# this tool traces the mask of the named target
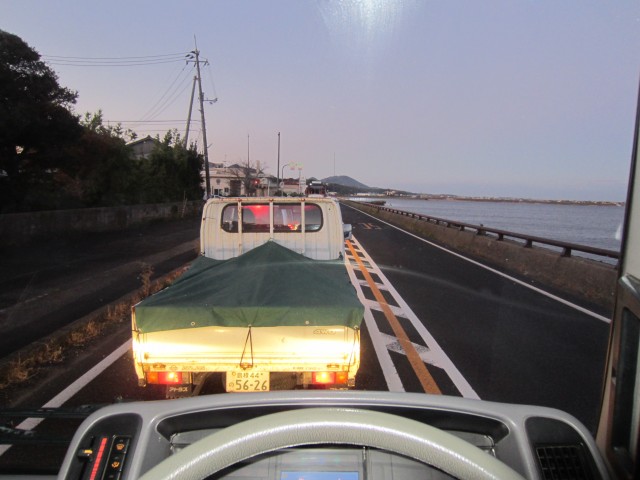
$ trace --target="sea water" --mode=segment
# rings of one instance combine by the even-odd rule
[[[454,200],[431,200],[392,198],[385,198],[387,207],[454,221],[503,230],[545,238],[616,251],[621,251],[621,233],[625,207],[612,205],[591,205],[517,202],[468,201]]]

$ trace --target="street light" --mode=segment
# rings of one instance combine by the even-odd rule
[[[302,163],[295,162],[291,162],[282,166],[282,170],[281,168],[282,174],[282,181],[284,186],[284,168],[289,165],[293,165],[292,170],[296,168],[299,170],[299,176],[298,183],[300,183],[300,173],[303,167]],[[300,184],[298,187],[299,193],[300,191]]]
[[[279,190],[280,188],[280,196],[284,196],[284,190],[283,192],[284,182],[284,168],[289,165],[293,164],[293,161],[282,166],[281,170],[281,174],[282,188],[281,188],[279,183],[278,185]]]

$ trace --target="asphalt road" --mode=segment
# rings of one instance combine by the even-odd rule
[[[608,331],[607,324],[570,307],[416,238],[355,210],[343,206],[344,221],[353,225],[356,238],[481,399],[488,400],[550,406],[571,412],[593,430],[598,410]],[[184,221],[178,229],[156,224],[132,234],[82,240],[88,249],[86,253],[72,245],[65,245],[66,255],[57,256],[76,266],[79,280],[87,272],[112,268],[117,257],[127,265],[151,254],[165,252],[198,236],[197,222]],[[53,367],[14,393],[4,406],[38,407],[124,342],[129,336],[128,326],[124,325],[103,338],[101,345],[86,351],[73,352],[69,363]],[[129,351],[94,379],[64,406],[72,406],[120,401],[162,399],[164,394],[159,388],[138,388]],[[362,361],[355,388],[369,390],[388,389],[380,360],[376,355],[366,324],[362,333]],[[64,450],[52,448],[48,456],[15,447],[0,458],[0,468],[32,469],[34,457],[42,456],[42,471],[53,471]],[[47,278],[50,286],[67,282],[64,272],[47,277],[34,260],[31,276],[13,276],[18,292],[35,291],[34,279]],[[405,356],[395,351],[389,353],[405,391],[420,391],[421,387]],[[426,364],[444,394],[461,394],[446,374],[436,366]],[[222,393],[220,377],[212,374],[202,394]],[[87,304],[96,306],[107,300],[101,291],[87,293]],[[380,315],[374,315],[378,329],[386,335],[393,334]],[[61,431],[47,420],[38,431]],[[171,263],[190,260],[179,255],[172,256]],[[121,280],[116,282],[126,289],[130,283]],[[2,278],[5,286],[12,283]]]
[[[608,339],[608,324],[523,286],[509,278],[501,276],[423,241],[353,209],[343,207],[343,220],[354,225],[354,235],[377,264],[482,399],[503,402],[541,405],[562,409],[576,416],[592,431],[596,426]]]
[[[0,274],[0,358],[10,354],[105,305],[139,288],[144,265],[150,265],[154,272],[153,278],[160,276],[194,259],[198,243],[200,216],[167,222],[156,222],[121,231],[69,236],[51,237],[30,244],[1,249],[2,266]]]

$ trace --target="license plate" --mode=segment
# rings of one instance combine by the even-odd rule
[[[261,392],[270,391],[269,372],[259,372],[240,370],[235,371],[229,371],[226,375],[226,392]]]

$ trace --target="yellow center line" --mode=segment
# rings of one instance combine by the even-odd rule
[[[361,271],[381,308],[395,335],[398,339],[404,351],[425,392],[433,394],[441,394],[441,391],[428,370],[424,362],[420,357],[413,344],[409,339],[396,316],[392,311],[370,274],[360,257],[349,240],[345,241],[349,249],[359,266]]]

